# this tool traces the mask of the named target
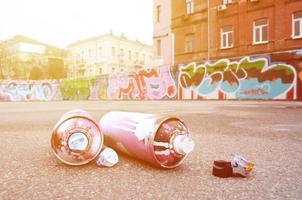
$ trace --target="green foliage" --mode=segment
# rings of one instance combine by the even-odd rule
[[[89,98],[90,94],[89,80],[73,80],[69,81],[64,81],[61,85],[61,90],[62,98],[65,100],[86,100]]]
[[[64,66],[64,61],[62,59],[50,58],[48,60],[47,77],[49,79],[63,79],[67,77],[67,71],[65,67]]]
[[[40,80],[44,79],[43,71],[38,67],[33,67],[31,71],[30,70],[30,74],[29,79],[32,80]]]
[[[107,97],[107,86],[108,88],[107,84],[102,83],[104,84],[101,85],[101,89],[99,95],[99,99],[106,99]]]

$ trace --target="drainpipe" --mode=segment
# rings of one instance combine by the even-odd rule
[[[210,33],[211,35],[210,27],[211,29],[210,22],[210,0],[207,0],[207,4],[208,10],[207,8],[208,14],[208,57],[207,59],[209,62],[210,58]]]

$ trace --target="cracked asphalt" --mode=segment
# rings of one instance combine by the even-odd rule
[[[66,101],[64,102],[0,102],[0,109],[0,199],[137,199],[302,199],[302,102],[266,101],[78,101]],[[120,162],[112,168],[105,168],[99,167],[93,162],[83,166],[76,167],[68,166],[60,162],[52,153],[50,144],[51,130],[62,114],[74,108],[80,108],[88,111],[98,122],[102,115],[111,110],[154,113],[177,116],[185,121],[196,143],[196,147],[180,167],[170,170],[158,169],[129,157],[119,154]],[[246,178],[231,178],[223,179],[215,177],[211,174],[213,161],[219,159],[230,160],[236,153],[255,163],[255,168],[250,176]]]

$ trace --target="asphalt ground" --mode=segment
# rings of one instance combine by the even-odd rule
[[[0,156],[0,199],[302,199],[302,102],[234,101],[97,101],[73,102],[64,102],[7,102],[0,103]],[[188,156],[182,165],[177,168],[170,170],[158,169],[129,157],[120,154],[120,162],[112,168],[105,168],[99,167],[93,162],[83,166],[76,167],[68,166],[60,162],[52,153],[50,144],[51,130],[62,114],[74,108],[85,109],[98,120],[107,112],[111,110],[156,113],[177,116],[184,120],[190,130],[196,145],[194,152]],[[235,177],[223,179],[212,175],[212,165],[214,160],[231,160],[232,156],[238,154],[255,163],[255,168],[248,178]]]

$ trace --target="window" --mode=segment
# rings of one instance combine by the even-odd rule
[[[161,56],[161,40],[157,40],[157,53],[156,51],[157,56]]]
[[[115,72],[115,68],[113,66],[112,71],[113,72]]]
[[[233,27],[231,26],[226,26],[228,27],[223,27],[221,30],[221,49],[230,48],[234,47],[233,46]]]
[[[90,48],[88,51],[88,56],[91,57],[92,57],[92,50]]]
[[[112,47],[112,56],[115,56],[115,47]]]
[[[128,57],[130,61],[132,58],[132,53],[129,49],[128,53]]]
[[[268,41],[268,20],[266,19],[262,19],[254,22],[253,37],[253,44],[260,44],[267,43]]]
[[[102,68],[99,68],[99,74],[102,74]]]
[[[186,0],[186,12],[187,14],[191,14],[194,13],[194,0]]]
[[[185,38],[185,53],[188,53],[193,52],[193,43],[194,35],[192,34],[188,34],[190,35],[186,35]]]
[[[294,39],[301,38],[302,38],[302,12],[298,12],[298,13],[293,14],[292,29],[292,36]]]
[[[120,49],[120,57],[123,58],[124,56],[124,49]]]
[[[136,60],[140,59],[139,58],[139,54],[140,53],[136,52]]]
[[[156,10],[156,22],[159,23],[160,21],[161,7],[160,5],[157,5]]]

